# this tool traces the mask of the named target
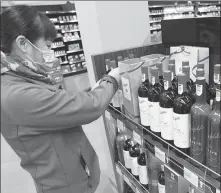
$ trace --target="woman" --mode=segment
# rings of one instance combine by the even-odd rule
[[[36,185],[37,193],[90,193],[95,191],[98,185],[100,177],[100,172],[98,159],[94,150],[85,135],[80,125],[87,124],[99,118],[104,112],[115,93],[118,87],[119,77],[118,69],[111,71],[108,75],[104,76],[94,89],[89,92],[81,92],[70,95],[65,90],[58,87],[54,78],[50,75],[51,67],[59,61],[54,59],[53,53],[50,49],[52,41],[56,36],[56,31],[54,26],[47,17],[28,6],[22,5],[18,5],[7,8],[1,13],[1,50],[6,54],[1,56],[1,64],[2,68],[1,75],[1,123],[2,135],[16,153],[21,159],[21,166],[30,173]]]

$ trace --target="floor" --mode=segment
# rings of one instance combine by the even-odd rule
[[[33,182],[29,174],[20,167],[20,160],[18,156],[17,156],[6,142],[1,135],[1,193],[36,193],[35,187]],[[103,123],[102,118],[101,118],[88,125],[82,126],[86,134],[98,155],[100,163],[101,171],[101,179],[100,184],[96,192],[97,193],[118,193],[113,189],[109,179],[115,181],[113,170],[111,166],[111,161],[109,153],[105,131]],[[65,86],[69,93],[71,93],[87,89],[89,86],[89,82],[88,78],[87,73],[81,75],[72,77],[66,79]]]

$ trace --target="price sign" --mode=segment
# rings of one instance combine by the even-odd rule
[[[123,175],[121,170],[119,166],[117,165],[116,164],[116,169],[117,173],[121,176]]]
[[[138,143],[141,145],[141,136],[133,130],[133,139]]]
[[[199,181],[198,176],[191,171],[184,167],[184,178],[190,182],[191,183],[198,188]]]
[[[124,129],[124,127],[123,122],[117,119],[117,126],[122,132]]]
[[[109,120],[111,120],[111,116],[109,112],[107,111],[105,111],[105,117]]]
[[[159,159],[164,163],[165,163],[165,153],[160,150],[159,148],[155,147],[155,156]]]

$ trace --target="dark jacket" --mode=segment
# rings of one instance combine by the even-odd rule
[[[98,87],[89,92],[81,92],[70,95],[64,90],[36,81],[18,76],[11,73],[7,73],[1,76],[1,128],[3,137],[21,159],[21,167],[30,173],[36,185],[37,193],[90,193],[95,191],[99,183],[100,177],[100,171],[98,158],[93,148],[84,133],[80,125],[88,124],[101,116],[104,112],[115,93],[118,87],[115,79],[110,76],[105,76]],[[86,172],[84,162],[90,171],[89,177]]]

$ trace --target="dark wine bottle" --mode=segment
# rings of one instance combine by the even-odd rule
[[[138,165],[138,161],[137,161],[140,154],[140,148],[141,148],[139,144],[137,142],[136,144],[132,141],[133,142],[131,147],[129,151],[130,158],[131,162],[131,172],[136,179],[139,180],[139,172]]]
[[[150,86],[148,75],[148,66],[143,66],[141,67],[142,75],[142,83],[140,87],[138,89],[138,97],[140,113],[141,124],[145,127],[149,129],[150,125],[149,118],[149,111],[148,94],[148,90]]]
[[[138,164],[139,176],[139,180],[142,185],[148,190],[149,189],[149,185],[147,184],[149,184],[148,171],[146,159],[145,153],[143,151],[138,158]]]
[[[190,95],[192,99],[194,103],[195,101],[195,94],[194,96],[195,90],[195,86],[193,81],[190,77],[190,67],[188,66],[184,66],[182,69],[184,74],[186,74],[188,82],[187,80],[187,90],[190,94]]]
[[[105,59],[106,73],[108,74],[111,70],[110,59]]]
[[[172,60],[168,65],[168,70],[171,71],[172,75],[172,87],[176,94],[179,92],[177,90],[178,86],[178,77],[176,75],[175,64],[175,60]]]
[[[173,116],[174,136],[174,145],[181,151],[187,154],[189,154],[190,148],[190,131],[191,129],[190,124],[191,126],[190,117],[190,111],[192,104],[192,100],[189,95],[187,91],[187,78],[185,74],[179,74],[178,77],[178,96],[175,98],[173,108]],[[179,157],[184,157],[183,154],[182,154],[177,151],[175,151]]]
[[[171,75],[173,74],[169,71],[164,71],[164,90],[160,96],[160,103],[159,101],[160,107],[160,120],[161,136],[163,139],[172,145],[173,143],[173,125],[172,127],[173,121],[173,103],[176,96],[176,95],[173,89],[172,88]],[[169,146],[164,143],[163,144],[166,149]]]
[[[205,78],[205,72],[203,68],[198,68],[196,71],[196,78]],[[210,101],[209,96],[209,86],[207,82],[206,83],[206,88],[205,86],[206,92],[206,100],[209,105],[209,99]],[[196,98],[196,91],[194,94],[194,98]],[[195,83],[194,84],[196,87]]]
[[[158,193],[165,193],[165,180],[164,169],[164,165],[161,165],[161,170],[158,174]]]
[[[123,150],[124,160],[125,166],[130,173],[131,171],[131,162],[130,158],[129,151],[132,146],[132,140],[130,139],[128,139],[124,141],[124,145]]]
[[[207,150],[206,163],[208,167],[217,173],[220,174],[221,166],[220,168],[221,162],[220,164],[221,158],[221,153],[220,148],[221,142],[220,144],[221,139],[220,134],[221,136],[221,112],[220,110],[221,106],[220,99],[221,89],[221,85],[220,81],[218,82],[216,86],[216,97],[214,109],[209,115],[208,118],[208,131],[207,146]],[[219,177],[211,173],[212,177],[217,178]]]
[[[206,101],[206,81],[204,77],[204,70],[202,69],[196,69],[203,72],[202,76],[198,74],[198,76],[196,80],[196,101],[191,108],[190,115],[191,113],[191,143],[190,154],[192,158],[205,165],[206,159],[206,147],[207,129],[208,123],[207,125],[208,117],[208,116],[212,110],[210,106]],[[192,161],[192,164],[199,167],[199,165],[194,161]]]
[[[156,68],[158,68],[159,72],[159,83],[163,90],[164,86],[163,72],[163,69],[162,62],[157,62],[156,64]]]
[[[214,105],[212,104],[215,104],[216,90],[216,84],[220,81],[219,77],[220,77],[221,66],[220,64],[216,64],[214,67],[213,82],[209,87],[209,92],[210,104],[213,108],[214,110]]]
[[[159,73],[157,68],[153,67],[151,69],[151,82],[152,86],[149,88],[148,93],[149,108],[150,116],[150,128],[152,132],[156,135],[160,137],[161,136],[160,121],[160,117],[159,115],[160,111],[159,104],[160,96],[163,90],[159,83]],[[159,140],[154,136],[149,136],[154,140]]]

